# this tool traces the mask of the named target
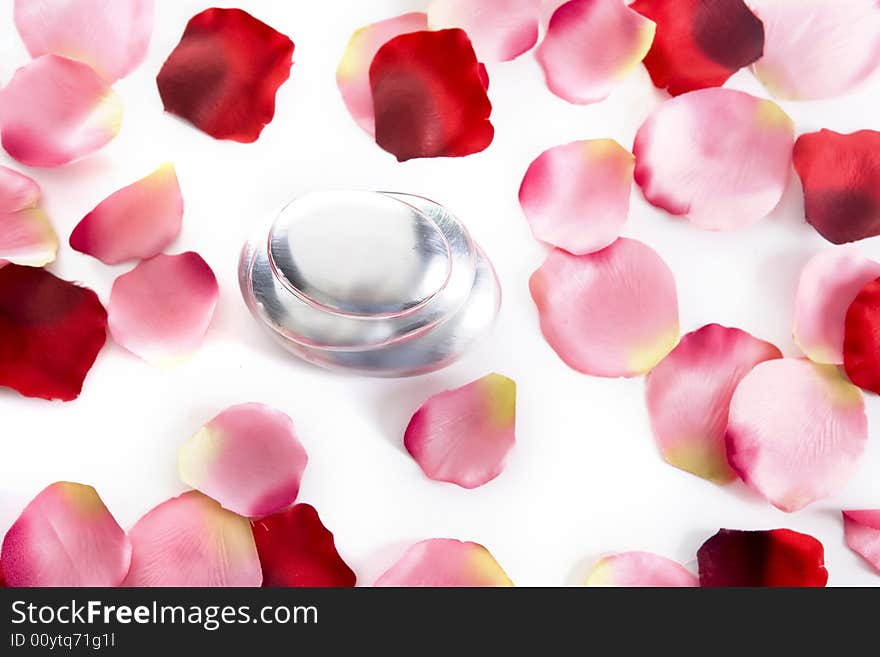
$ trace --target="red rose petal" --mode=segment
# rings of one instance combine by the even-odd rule
[[[480,60],[494,62],[511,60],[531,49],[538,40],[541,0],[465,0],[432,0],[428,10],[428,21],[431,29],[463,28],[467,33]]]
[[[863,389],[880,394],[880,277],[864,285],[847,310],[845,320],[843,353],[845,372],[853,383]]]
[[[842,512],[843,518],[846,544],[864,559],[880,574],[880,510],[851,510]]]
[[[196,15],[189,21],[179,44],[168,57],[157,77],[157,83],[166,111],[181,117],[213,137],[247,143],[256,141],[264,128],[274,117],[276,91],[290,76],[294,44],[289,38],[240,9],[210,8]]]
[[[760,19],[753,14],[742,0],[677,0],[673,3],[666,0],[636,0],[630,7],[658,24],[654,42],[644,61],[656,87],[666,89],[674,96],[693,90],[720,86],[738,70],[753,63],[761,57],[764,46],[764,27]]]
[[[824,565],[824,550],[822,544],[811,536],[786,529],[751,531],[722,529],[704,543],[697,553],[700,581],[702,587],[823,587],[827,584],[828,573]]]
[[[395,37],[380,48],[373,59],[369,75],[374,106],[376,143],[401,161],[424,157],[459,157],[482,151],[493,141],[494,129],[489,120],[491,110],[478,61],[466,33],[458,28],[438,31],[420,31]]]
[[[297,504],[290,508],[252,523],[252,528],[263,572],[263,587],[353,587],[356,583],[356,575],[340,556],[335,545],[333,535],[322,523],[315,509],[307,504]]]
[[[84,380],[106,340],[107,315],[96,294],[92,291],[56,277],[43,269],[10,264],[0,269],[0,384],[14,389],[26,396],[71,401],[80,394]]]

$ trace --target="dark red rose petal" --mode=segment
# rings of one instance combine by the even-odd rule
[[[199,13],[190,20],[179,43],[165,62],[157,78],[158,87],[166,111],[182,117],[213,137],[247,143],[255,141],[274,115],[276,91],[289,77],[294,46],[290,39],[242,10],[212,8]]]
[[[254,522],[252,528],[263,572],[263,586],[274,587],[350,587],[356,584],[356,575],[337,553],[332,533],[324,527],[315,509],[307,504],[297,504],[287,509]]]
[[[880,394],[880,277],[863,286],[847,310],[845,320],[843,353],[845,370],[852,383],[863,389]]]
[[[458,28],[435,31],[421,31],[401,35],[384,44],[375,55],[370,68],[370,82],[374,106],[376,143],[401,161],[424,157],[459,157],[482,151],[493,141],[494,129],[489,120],[492,107],[486,93],[488,78],[484,69],[478,61],[466,33]]]
[[[79,395],[85,378],[106,340],[107,315],[95,292],[58,278],[43,269],[9,264],[0,269],[0,385],[12,388],[26,396],[71,401]]]
[[[656,87],[667,89],[672,96],[699,89],[722,86],[727,79],[741,68],[750,65],[762,56],[764,45],[764,24],[753,14],[742,0],[680,0],[673,2],[666,0],[636,0],[630,7],[658,24],[654,41],[644,63]]]
[[[751,531],[721,529],[718,533],[706,541],[697,552],[700,585],[706,587],[825,587],[828,575],[824,565],[824,550],[822,544],[811,536],[786,529]]]
[[[803,134],[797,140],[793,152],[794,165],[803,184],[806,218],[823,237],[832,243],[840,244],[880,235],[880,131],[864,130],[850,134],[841,134],[824,129],[818,132]]]

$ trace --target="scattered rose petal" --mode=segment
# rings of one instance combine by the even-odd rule
[[[805,360],[787,358],[762,362],[742,379],[732,398],[726,438],[728,461],[744,482],[781,510],[792,513],[817,500],[837,493],[851,477],[867,442],[867,423],[862,395],[858,389],[843,378],[835,366],[815,364]]]
[[[880,277],[866,284],[858,293],[846,312],[844,330],[843,360],[846,373],[852,382],[860,388],[880,394]]]
[[[129,272],[118,277],[112,287],[108,308],[110,333],[118,344],[151,364],[165,366],[187,357],[200,347],[213,316],[219,294],[217,281],[211,269],[199,255],[192,251],[176,255],[160,255],[140,263]]]
[[[482,151],[493,141],[494,129],[489,120],[491,109],[484,82],[485,71],[478,62],[466,33],[458,28],[438,31],[421,31],[397,36],[383,45],[373,58],[369,73],[375,120],[375,139],[380,147],[396,156],[399,161],[425,157],[459,157]]]
[[[356,583],[356,575],[340,556],[336,548],[333,535],[322,523],[316,510],[308,504],[297,504],[287,509],[254,522],[252,528],[263,572],[263,586],[272,587],[353,587]]]
[[[116,136],[121,126],[122,106],[118,96],[99,75],[86,64],[55,55],[44,55],[18,69],[0,94],[0,139],[4,148],[13,158],[28,166],[47,167],[59,166],[88,155],[104,146]]]
[[[748,0],[752,9],[763,21],[767,33],[763,57],[755,65],[755,72],[764,85],[776,97],[789,100],[811,100],[827,98],[848,92],[868,78],[880,63],[880,7],[875,0],[802,0],[783,2],[776,0]]]
[[[404,441],[405,447],[429,478],[439,481],[454,483],[464,488],[470,489],[482,486],[496,477],[503,471],[507,457],[515,442],[516,383],[509,378],[493,373],[459,388],[443,392],[430,397],[413,416],[406,430]]]
[[[477,2],[470,0],[432,0],[428,10],[428,23],[432,29],[461,28],[467,32],[481,61],[497,62],[511,60],[531,49],[537,43],[541,0],[481,0]]]
[[[616,554],[602,558],[588,575],[585,585],[591,587],[698,587],[698,578],[675,561],[652,553],[635,551]]]
[[[43,269],[10,264],[0,268],[0,385],[15,389],[24,396],[69,401],[79,396],[85,378],[106,340],[107,315],[96,294],[92,291],[56,277]]]
[[[290,505],[296,499],[307,460],[307,454],[296,436],[291,419],[283,413],[263,404],[247,403],[230,407],[215,417],[181,447],[178,454],[180,477],[183,482],[216,500],[224,507],[240,515],[254,517],[274,513]]]
[[[131,558],[131,542],[106,507],[93,487],[77,483],[57,482],[47,487],[30,502],[6,534],[3,542],[0,562],[7,586],[17,587],[75,587],[79,586],[106,587],[118,586],[126,576]]]
[[[633,178],[634,157],[611,138],[573,142],[546,150],[529,166],[519,191],[519,201],[536,239],[578,255],[588,253],[604,248],[616,240],[627,218]]]
[[[8,213],[36,207],[40,199],[41,193],[39,186],[35,181],[27,176],[5,166],[0,166],[0,212]]]
[[[38,267],[44,266],[55,259],[58,243],[57,236],[46,214],[37,206],[40,196],[40,189],[32,179],[11,169],[0,166],[0,267],[10,262],[17,264]]]
[[[654,367],[677,343],[679,336],[678,304],[674,278],[666,263],[648,246],[635,240],[620,238],[607,248],[592,254],[575,256],[559,249],[553,250],[539,269],[530,278],[530,292],[539,312],[541,328],[546,340],[564,362],[581,373],[607,377],[632,377],[644,374]]]
[[[264,127],[274,118],[276,91],[289,78],[295,44],[289,38],[240,9],[210,8],[194,16],[188,23],[180,42],[168,57],[158,75],[157,83],[165,110],[188,121],[201,130],[215,138],[247,143],[257,141]]]
[[[846,544],[864,559],[880,574],[880,510],[851,510],[842,512]]]
[[[809,359],[817,363],[842,364],[844,360],[843,353],[845,319],[848,308],[862,288],[880,275],[880,264],[863,256],[853,249],[846,248],[824,251],[811,258],[802,271],[796,294],[793,334],[795,342]]]
[[[153,27],[154,0],[15,0],[14,9],[15,25],[31,56],[36,57],[47,54],[57,54],[86,63],[111,83],[127,75],[140,65],[146,55]]]
[[[638,131],[633,150],[636,160],[634,176],[648,202],[674,215],[685,215],[697,226],[712,230],[724,230],[743,227],[756,222],[770,213],[781,199],[790,174],[793,142],[793,122],[774,102],[729,89],[705,89],[680,96],[664,103],[648,118]]]
[[[180,231],[183,212],[183,200],[173,164],[167,162],[151,174],[115,192],[103,201],[79,222],[70,236],[70,245],[73,249],[93,256],[107,264],[118,264],[128,260],[149,258],[158,254],[176,238]]]
[[[647,54],[654,38],[655,24],[634,11],[618,0],[571,0],[557,7],[550,18],[546,35],[536,51],[536,57],[544,72],[546,82],[551,92],[571,103],[586,104],[601,101],[609,95],[617,83],[629,76]]]
[[[684,336],[676,348],[647,375],[646,396],[653,432],[664,459],[672,465],[717,483],[727,483],[737,477],[728,464],[725,440],[731,398],[738,384],[757,364],[767,360],[783,358],[778,348],[739,329],[710,324]]]
[[[764,26],[742,0],[679,0],[675,3],[664,0],[636,0],[630,7],[656,23],[657,29],[653,45],[643,61],[656,87],[668,90],[672,96],[699,89],[722,86],[732,74],[760,59],[764,48]]]
[[[722,529],[703,544],[697,553],[700,583],[704,587],[825,587],[828,575],[824,565],[824,550],[822,544],[811,536],[786,529],[750,531]]]
[[[380,587],[502,587],[513,586],[512,582],[488,550],[480,544],[449,539],[428,539],[415,544],[409,548],[401,558],[376,581],[375,586]]]
[[[355,31],[351,37],[337,69],[337,85],[348,110],[357,124],[372,137],[375,132],[372,92],[370,86],[369,70],[374,57],[379,48],[393,38],[402,34],[427,30],[427,14],[419,12],[411,12],[362,27]]]
[[[819,132],[804,134],[799,137],[794,147],[794,166],[803,184],[807,221],[827,240],[838,245],[880,235],[880,142],[880,132],[865,130],[846,135],[823,129]]]

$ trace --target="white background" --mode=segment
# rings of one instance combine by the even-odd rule
[[[74,224],[105,196],[170,160],[176,164],[186,204],[183,233],[168,251],[198,250],[218,275],[222,296],[205,344],[192,360],[170,371],[157,371],[111,342],[100,354],[78,401],[66,404],[25,398],[0,390],[0,531],[4,531],[31,497],[54,480],[73,480],[94,485],[124,528],[155,505],[185,489],[177,478],[176,449],[201,425],[229,405],[252,400],[271,404],[291,415],[310,458],[299,500],[314,504],[363,585],[372,583],[413,541],[431,537],[452,537],[484,543],[518,585],[579,584],[600,554],[625,550],[651,550],[696,568],[695,550],[719,528],[790,528],[812,534],[824,543],[831,585],[878,585],[880,579],[844,545],[839,509],[880,506],[880,399],[867,397],[871,439],[858,471],[843,493],[792,515],[777,511],[739,483],[721,488],[665,464],[654,446],[644,405],[644,379],[614,380],[586,377],[567,368],[544,342],[526,283],[546,251],[532,238],[516,199],[521,178],[530,161],[546,148],[576,139],[612,137],[629,148],[639,124],[663,99],[641,67],[603,103],[584,107],[567,104],[548,92],[532,53],[510,63],[488,65],[496,140],[486,151],[466,158],[416,160],[401,164],[377,147],[350,119],[335,85],[335,69],[352,30],[370,22],[428,6],[426,1],[238,1],[233,2],[292,38],[296,45],[291,79],[278,90],[276,117],[254,145],[217,141],[164,112],[153,79],[192,15],[211,5],[204,1],[158,0],[155,31],[146,63],[116,86],[126,106],[119,137],[96,155],[59,169],[29,170],[0,153],[0,162],[31,174],[44,189],[44,202],[63,244],[51,271],[94,288],[106,304],[113,279],[131,266],[109,267],[70,249],[66,243]],[[458,363],[439,373],[412,379],[376,380],[328,373],[296,361],[267,338],[243,306],[236,282],[236,256],[253,223],[298,193],[318,186],[387,189],[421,194],[448,205],[464,221],[496,265],[504,291],[503,310],[492,337]],[[798,271],[811,255],[829,246],[804,220],[800,185],[794,173],[782,204],[770,217],[744,232],[706,233],[647,205],[636,188],[625,234],[648,243],[666,259],[677,278],[683,332],[714,322],[740,327],[779,345],[787,355],[798,354],[789,334]],[[403,431],[412,413],[430,394],[465,383],[494,370],[518,382],[517,444],[504,474],[473,492],[427,479],[401,446]],[[783,103],[801,133],[825,127],[845,132],[880,127],[880,80],[853,95],[820,103]],[[29,59],[12,25],[12,0],[0,0],[0,84]],[[766,96],[756,79],[743,70],[727,85]],[[880,244],[876,238],[857,245],[864,253],[880,258]]]

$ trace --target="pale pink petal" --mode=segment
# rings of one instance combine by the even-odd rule
[[[240,515],[254,517],[272,514],[290,505],[296,499],[307,460],[307,454],[296,436],[291,418],[281,412],[259,403],[245,403],[228,408],[211,420],[179,449],[178,461],[181,480],[219,502],[223,507]]]
[[[742,379],[732,398],[726,440],[729,463],[743,481],[783,511],[796,511],[819,499],[833,495],[840,491],[853,474],[867,440],[867,423],[862,395],[859,389],[843,378],[835,366],[815,364],[807,360],[786,358],[762,362]]]
[[[70,245],[73,249],[93,256],[107,264],[117,264],[128,260],[149,258],[158,254],[176,238],[180,231],[183,213],[183,200],[173,163],[165,163],[151,174],[115,192],[103,201],[79,222],[70,236]]]
[[[588,575],[585,585],[591,587],[695,587],[699,585],[697,577],[675,561],[652,553],[635,551],[616,554],[602,558]]]
[[[796,294],[793,333],[795,341],[807,357],[817,363],[843,364],[843,352],[845,320],[847,309],[864,286],[880,276],[880,264],[863,256],[856,249],[842,248],[822,252],[813,257],[802,270]]]
[[[418,12],[413,12],[391,18],[360,28],[354,32],[350,39],[337,69],[337,85],[344,101],[353,119],[364,131],[373,136],[375,132],[373,100],[369,75],[370,66],[377,51],[387,42],[399,35],[428,29],[427,14]]]
[[[536,51],[536,57],[543,70],[548,87],[555,94],[571,103],[586,104],[600,101],[607,97],[618,83],[630,75],[649,51],[655,34],[655,23],[629,8],[619,0],[570,0],[557,7],[550,18],[546,35]]]
[[[122,585],[128,586],[181,587],[259,587],[262,582],[262,572],[249,520],[224,509],[216,502],[197,491],[190,491],[157,506],[141,518],[129,532],[132,545],[131,569]]]
[[[96,586],[101,587],[119,586],[128,571],[132,548],[128,538],[106,507],[93,487],[77,483],[57,482],[47,487],[31,501],[6,534],[3,542],[0,562],[7,586],[52,587]]]
[[[778,348],[739,329],[710,324],[684,336],[676,348],[648,374],[646,390],[647,403],[654,435],[664,459],[672,465],[718,483],[727,483],[737,476],[728,465],[725,439],[731,398],[738,384],[759,362],[783,357]]]
[[[873,0],[745,0],[764,23],[765,31],[764,55],[754,65],[757,76],[774,96],[789,100],[809,100],[827,98],[849,92],[871,76],[880,63],[880,4]]]
[[[595,251],[610,245],[618,237],[627,218],[633,178],[634,157],[611,138],[573,142],[548,149],[531,163],[522,182],[519,193],[519,200],[535,238],[578,255]]]
[[[60,166],[96,151],[113,139],[121,128],[122,106],[118,96],[97,73],[86,64],[55,55],[45,55],[34,60],[17,70],[5,88],[0,91],[0,139],[4,148],[13,158],[29,166],[49,167]]]
[[[428,399],[413,416],[405,432],[405,447],[429,478],[440,481],[450,482],[469,489],[483,485],[496,477],[503,471],[506,459],[515,442],[516,383],[509,378],[493,373],[464,386],[437,394]]]
[[[771,101],[731,89],[711,88],[687,93],[665,102],[644,122],[637,133],[633,151],[636,159],[635,180],[641,187],[646,200],[671,214],[685,216],[698,227],[714,230],[725,230],[743,227],[756,222],[769,214],[780,201],[790,175],[794,138],[792,121],[779,106]]]
[[[32,179],[9,168],[0,166],[0,267],[10,262],[21,265],[41,267],[55,259],[58,245],[57,236],[47,216],[37,205],[40,198],[40,188]]]
[[[13,212],[36,207],[40,199],[41,191],[37,183],[27,176],[5,166],[0,166],[0,212]]]
[[[864,558],[880,574],[880,510],[851,510],[842,512],[844,525],[845,539],[848,546],[855,552]]]
[[[537,43],[541,5],[541,0],[481,0],[477,2],[470,0],[432,0],[428,10],[428,23],[431,29],[460,28],[466,31],[481,62],[495,62],[511,60],[531,49]]]
[[[111,83],[133,71],[145,58],[153,27],[154,0],[14,0],[14,24],[32,57],[48,54],[62,55],[88,64]]]
[[[213,316],[219,294],[218,284],[212,270],[199,255],[192,251],[176,255],[160,255],[140,263],[131,271],[118,277],[112,287],[108,309],[108,326],[113,339],[123,347],[152,364],[164,366],[188,357],[200,347]]]
[[[592,254],[576,256],[560,249],[553,250],[539,269],[529,278],[531,294],[539,312],[541,329],[548,343],[570,367],[586,374],[608,377],[631,377],[646,374],[678,343],[679,333],[678,305],[675,283],[671,270],[655,251],[641,242],[621,237],[607,248]]]
[[[513,586],[512,582],[494,558],[484,546],[471,542],[464,542],[453,539],[428,539],[412,545],[402,557],[375,582],[376,587],[502,587]]]

